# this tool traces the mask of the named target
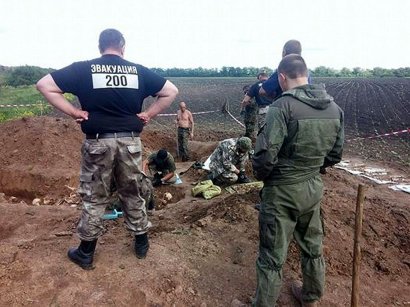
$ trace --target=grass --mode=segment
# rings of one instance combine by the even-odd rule
[[[0,123],[7,120],[14,119],[24,117],[48,114],[53,108],[46,102],[44,98],[36,89],[34,85],[28,86],[21,86],[17,87],[1,86],[0,89]],[[75,96],[65,94],[66,98],[70,101],[74,101]],[[9,107],[1,107],[5,105],[27,105],[29,106]]]

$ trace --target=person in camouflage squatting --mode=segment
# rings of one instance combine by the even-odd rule
[[[237,139],[233,138],[221,141],[210,157],[210,171],[209,178],[217,185],[237,183],[245,183],[250,182],[245,173],[245,164],[248,159],[249,153],[252,147],[252,142],[250,138],[246,137],[241,137]]]
[[[324,236],[320,202],[323,194],[323,186],[319,171],[321,166],[331,166],[341,161],[344,137],[343,112],[326,91],[322,84],[314,85],[308,84],[308,71],[304,60],[300,55],[292,54],[284,57],[280,63],[277,71],[280,85],[284,92],[269,108],[266,118],[266,124],[259,133],[252,161],[255,177],[265,183],[261,193],[262,201],[259,216],[259,255],[256,262],[257,286],[254,306],[261,307],[274,306],[279,296],[282,280],[282,267],[285,262],[289,244],[293,236],[300,248],[303,284],[294,283],[291,291],[303,306],[317,306],[317,302],[324,293],[325,264],[322,252],[322,241]]]

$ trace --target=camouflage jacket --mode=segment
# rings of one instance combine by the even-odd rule
[[[218,176],[224,172],[233,172],[238,169],[240,170],[244,170],[245,164],[248,158],[248,153],[243,154],[239,154],[236,147],[236,143],[238,139],[234,138],[230,138],[232,139],[227,139],[220,142],[217,147],[212,154],[210,158],[210,170],[214,178]]]
[[[344,113],[335,102],[332,97],[328,95],[323,85],[304,85],[284,92],[281,97],[270,106],[266,118],[266,123],[261,130],[258,136],[252,161],[255,177],[268,185],[292,184],[307,180],[318,174],[321,166],[331,166],[341,161],[344,138]]]

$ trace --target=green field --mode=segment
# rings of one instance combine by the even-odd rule
[[[51,112],[52,108],[46,101],[42,95],[36,90],[35,85],[31,85],[27,86],[21,86],[17,87],[1,86],[0,89],[0,122],[17,118],[47,114]],[[72,94],[65,94],[67,99],[72,102],[76,99]]]
[[[46,102],[42,96],[36,89],[34,85],[29,86],[13,87],[0,87],[0,122],[2,122],[11,119],[30,116],[38,115],[42,115],[50,112],[51,108]],[[7,105],[13,105],[13,107],[5,106]],[[22,105],[29,105],[27,106],[20,106]],[[16,105],[20,105],[17,108]]]

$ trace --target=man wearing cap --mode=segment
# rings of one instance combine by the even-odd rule
[[[127,228],[135,237],[134,251],[138,258],[145,258],[149,247],[147,232],[150,224],[147,218],[145,202],[141,194],[139,185],[141,181],[142,171],[141,159],[142,155],[142,146],[139,134],[151,119],[170,106],[179,91],[173,84],[142,65],[124,60],[125,40],[121,32],[114,29],[106,29],[99,34],[99,49],[101,57],[86,61],[76,62],[64,68],[48,74],[37,83],[37,88],[51,104],[80,123],[82,130],[86,136],[82,148],[82,157],[79,192],[83,203],[83,208],[77,231],[81,242],[79,246],[68,251],[68,258],[84,269],[93,269],[93,258],[98,238],[104,233],[103,218],[106,206],[110,203],[111,183],[115,182],[119,197],[123,205],[124,220]],[[77,96],[81,105],[80,110],[66,100],[63,93],[71,93]],[[142,111],[143,100],[151,95],[156,99],[146,110]]]
[[[145,174],[150,174],[153,178],[152,182],[154,187],[164,184],[170,184],[175,183],[177,179],[176,168],[173,156],[168,152],[164,149],[160,149],[160,150],[149,155],[147,159],[143,162],[143,169]]]
[[[252,142],[250,138],[246,137],[241,137],[239,138],[232,138],[221,141],[210,157],[210,173],[208,178],[212,180],[214,184],[219,185],[238,183],[246,183],[251,182],[245,173],[245,164],[248,159],[249,153],[252,147]]]

